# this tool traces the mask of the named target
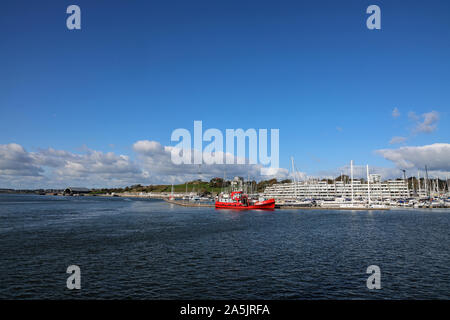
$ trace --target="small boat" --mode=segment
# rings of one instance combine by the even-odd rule
[[[297,199],[286,199],[280,201],[276,203],[275,207],[278,208],[301,208],[306,207],[304,208],[316,206],[316,201],[312,199],[305,199],[301,200]]]
[[[218,199],[215,203],[215,208],[238,209],[275,209],[275,200],[273,199],[263,200],[265,199],[249,199],[248,196],[241,191],[233,191],[230,197],[223,197]]]

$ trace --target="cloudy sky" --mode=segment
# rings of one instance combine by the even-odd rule
[[[41,0],[34,2],[19,0],[0,3],[0,71],[0,188],[59,188],[68,186],[107,187],[136,184],[175,183],[193,179],[240,175],[261,179],[261,165],[174,165],[169,156],[176,143],[170,140],[172,132],[179,127],[193,131],[193,121],[201,120],[205,129],[280,129],[280,170],[271,172],[276,178],[290,177],[290,156],[294,157],[299,176],[326,177],[347,173],[350,160],[354,160],[361,175],[366,164],[386,178],[400,177],[402,168],[414,176],[427,165],[432,176],[450,177],[450,89],[450,2],[446,1],[378,1],[382,15],[381,30],[367,30],[367,1],[132,1],[76,1],[82,10],[81,30],[68,30],[66,26],[66,8],[73,2]]]

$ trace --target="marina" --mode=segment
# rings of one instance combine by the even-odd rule
[[[415,176],[384,180],[379,173],[370,173],[369,166],[365,167],[366,175],[365,179],[360,176],[355,177],[353,161],[350,161],[349,175],[342,174],[333,179],[317,178],[296,179],[296,173],[291,175],[295,178],[291,180],[285,180],[267,185],[263,190],[258,190],[254,185],[254,181],[245,180],[240,177],[234,177],[231,181],[222,180],[222,187],[213,192],[206,192],[201,188],[194,190],[188,191],[188,182],[184,184],[185,191],[181,193],[179,184],[176,193],[173,184],[170,188],[171,192],[139,192],[127,191],[107,193],[86,194],[86,189],[66,188],[63,194],[51,193],[55,195],[92,196],[162,199],[171,204],[187,207],[211,207],[232,209],[272,209],[365,210],[388,210],[395,208],[425,209],[430,208],[450,208],[450,195],[448,191],[448,180],[432,179],[425,176],[421,178],[419,173]],[[82,193],[67,192],[70,190],[82,190]],[[198,179],[196,183],[209,184]],[[269,207],[264,208],[261,204],[269,204]],[[221,178],[213,178],[210,183],[216,180]]]
[[[410,208],[414,209],[441,208],[450,208],[450,195],[448,191],[448,178],[443,184],[441,179],[428,179],[427,169],[424,178],[420,178],[420,173],[415,177],[406,178],[406,173],[403,179],[393,179],[383,180],[380,174],[370,173],[369,166],[365,167],[366,179],[360,177],[354,178],[354,163],[350,161],[349,176],[342,174],[334,179],[306,179],[302,181],[296,179],[295,166],[292,160],[294,179],[273,184],[268,186],[261,192],[256,192],[250,183],[245,181],[237,176],[230,182],[230,187],[222,190],[219,194],[203,198],[196,194],[173,194],[173,187],[171,193],[165,195],[169,203],[184,206],[202,206],[213,207],[216,200],[216,207],[223,207],[231,209],[258,209],[248,205],[249,199],[261,201],[275,201],[274,209],[279,209],[368,210],[389,210],[393,208]],[[236,194],[243,194],[235,199]],[[179,197],[183,200],[174,200]]]
[[[423,209],[436,208],[450,208],[450,197],[448,179],[443,180],[436,177],[428,177],[427,165],[423,174],[418,171],[416,176],[407,177],[404,169],[402,178],[383,179],[382,175],[370,169],[368,165],[364,166],[355,166],[353,162],[337,176],[333,178],[327,177],[316,178],[303,176],[302,180],[292,158],[292,170],[289,175],[293,179],[286,179],[279,181],[275,179],[256,181],[237,176],[230,180],[215,177],[208,182],[198,179],[180,184],[149,186],[136,185],[124,188],[106,189],[92,189],[77,187],[69,187],[58,190],[24,190],[28,193],[44,195],[84,197],[115,197],[153,199],[161,199],[170,204],[186,207],[208,207],[220,209],[246,210],[273,209],[337,210],[388,210],[398,208]],[[4,189],[4,193],[13,193],[16,191]]]
[[[403,179],[393,179],[383,180],[380,174],[370,173],[368,164],[366,168],[366,177],[354,178],[354,166],[353,161],[350,162],[349,175],[342,174],[338,177],[333,179],[307,179],[302,181],[296,180],[295,167],[292,158],[294,177],[292,182],[272,184],[265,189],[263,196],[275,199],[278,207],[316,207],[334,209],[371,209],[384,210],[397,207],[424,208],[450,208],[450,194],[448,190],[448,179],[445,180],[445,184],[440,187],[439,179],[429,179],[426,172],[426,178],[420,179],[420,175],[407,179],[405,173]]]

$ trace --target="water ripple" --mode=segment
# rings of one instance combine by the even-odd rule
[[[161,201],[117,198],[107,199],[97,197],[67,198],[36,196],[0,195],[0,299],[35,299],[272,299],[450,299],[450,293],[450,212],[446,210],[357,212],[347,211],[308,211],[294,210],[267,212],[246,212],[218,211],[208,208],[187,208],[170,206]],[[80,265],[82,272],[82,291],[66,290],[66,267],[72,264]],[[380,266],[382,274],[382,290],[371,291],[366,288],[366,267],[373,264]]]

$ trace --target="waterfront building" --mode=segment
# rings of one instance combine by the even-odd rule
[[[402,180],[393,180],[381,181],[381,176],[372,174],[368,186],[367,181],[353,180],[353,188],[351,180],[347,183],[344,181],[329,181],[311,180],[279,184],[275,184],[266,188],[264,192],[264,197],[269,198],[274,198],[277,200],[300,199],[330,200],[338,197],[347,198],[352,198],[352,192],[355,199],[360,198],[367,199],[370,194],[371,201],[384,200],[399,200],[409,198],[410,194],[406,181]]]

